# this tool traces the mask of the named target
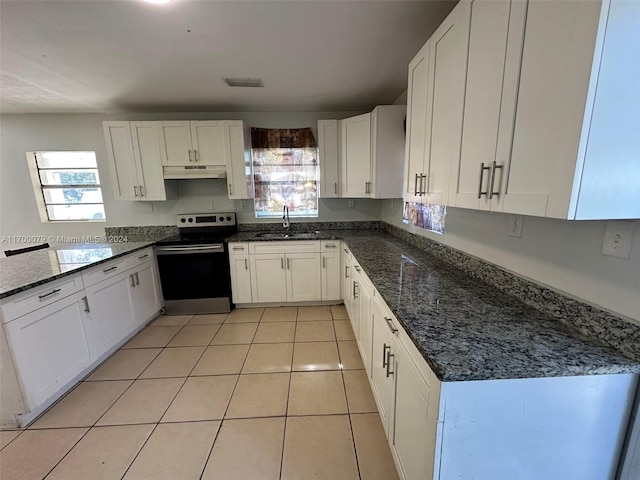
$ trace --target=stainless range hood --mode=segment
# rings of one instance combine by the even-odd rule
[[[163,167],[163,175],[164,179],[187,179],[210,178],[226,178],[227,176],[226,167],[219,165],[190,165],[188,166],[167,166]]]

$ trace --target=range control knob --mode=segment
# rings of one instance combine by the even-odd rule
[[[226,219],[227,221],[231,221],[231,217],[229,216],[227,216]]]
[[[193,218],[191,216],[189,219],[188,217],[188,222],[191,223],[193,222]]]
[[[185,218],[181,218],[180,221],[181,223],[185,223],[186,221],[186,219]]]
[[[224,221],[224,217],[219,217],[219,219],[220,221]]]

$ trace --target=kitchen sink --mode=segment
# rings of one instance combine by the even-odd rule
[[[312,239],[316,238],[322,232],[318,231],[314,231],[312,232],[302,232],[288,233],[284,232],[280,233],[259,233],[255,235],[256,238],[271,239],[275,240],[282,239]]]

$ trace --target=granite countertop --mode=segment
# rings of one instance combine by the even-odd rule
[[[137,241],[129,241],[114,243],[59,244],[49,248],[0,259],[0,299],[78,272],[90,267],[153,245],[159,239],[151,237]]]
[[[432,369],[441,381],[460,381],[628,373],[640,373],[640,364],[612,349],[568,329],[551,317],[439,260],[385,232],[375,230],[325,230],[310,238],[282,238],[281,240],[320,240],[343,239],[366,274]],[[241,232],[228,239],[232,242],[280,240],[269,237],[256,237],[256,232]]]

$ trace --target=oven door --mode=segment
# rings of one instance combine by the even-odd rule
[[[160,246],[156,247],[156,252],[163,295],[167,313],[220,313],[230,311],[231,288],[228,256],[224,244],[212,244],[208,245],[190,245]]]

